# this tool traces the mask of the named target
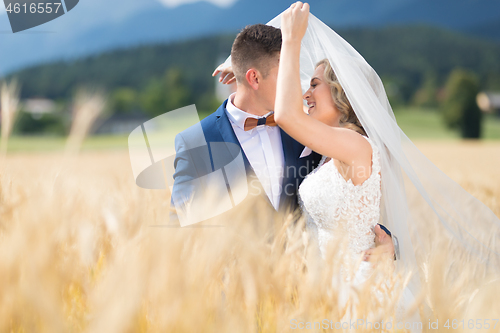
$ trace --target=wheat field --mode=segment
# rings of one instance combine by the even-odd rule
[[[243,207],[238,215],[221,222],[222,227],[180,228],[168,225],[170,194],[165,190],[149,190],[136,187],[132,174],[129,157],[126,150],[80,152],[69,157],[61,152],[8,154],[2,164],[0,184],[0,332],[286,332],[290,331],[325,332],[336,330],[334,326],[321,326],[323,318],[340,323],[345,310],[336,303],[338,289],[328,283],[338,271],[338,265],[332,264],[318,274],[301,223],[293,224],[291,217],[271,216],[250,212],[253,207]],[[446,237],[435,234],[434,243],[444,251],[434,253],[428,263],[428,279],[424,294],[418,295],[419,307],[425,298],[432,304],[430,313],[422,313],[423,331],[478,331],[468,329],[469,318],[490,319],[491,328],[479,331],[499,331],[500,324],[493,325],[500,315],[500,283],[498,277],[478,274],[476,263],[461,261],[457,271],[446,259]],[[500,216],[500,142],[428,142],[422,141],[415,144],[441,169]],[[376,303],[366,290],[360,290],[358,314],[379,322],[391,320],[393,305],[391,296],[381,303]],[[404,327],[383,330],[372,327],[358,327],[357,331],[405,331]],[[301,329],[293,325],[310,322],[313,326]],[[394,278],[404,284],[405,275]],[[439,326],[428,327],[437,321]],[[449,318],[449,329],[444,326]]]

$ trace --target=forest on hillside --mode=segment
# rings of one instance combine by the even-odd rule
[[[222,35],[168,44],[144,45],[126,49],[120,49],[70,61],[61,61],[34,66],[9,74],[6,79],[16,78],[21,83],[21,99],[39,97],[55,100],[63,113],[77,88],[83,86],[103,88],[109,96],[107,114],[141,114],[152,117],[183,106],[195,104],[199,110],[206,112],[215,110],[220,103],[215,96],[215,81],[211,76],[217,62],[229,55],[234,35]],[[423,26],[394,26],[377,29],[351,29],[337,32],[357,49],[382,78],[392,105],[436,107],[443,98],[443,89],[452,72],[457,69],[464,69],[476,76],[479,90],[500,90],[500,43],[484,40],[435,27]]]

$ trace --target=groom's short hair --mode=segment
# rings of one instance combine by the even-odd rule
[[[278,55],[281,50],[282,41],[281,30],[274,27],[262,24],[248,25],[238,34],[233,43],[231,52],[232,66],[237,82],[245,82],[245,76],[248,69],[255,68],[262,74],[264,78],[268,75],[270,70],[273,66],[272,59]]]

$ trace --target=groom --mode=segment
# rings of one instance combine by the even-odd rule
[[[236,81],[237,89],[216,111],[200,122],[202,133],[195,131],[196,125],[178,134],[175,141],[176,151],[174,181],[172,196],[172,203],[182,203],[194,193],[202,189],[193,180],[202,178],[215,170],[213,153],[210,148],[200,151],[199,142],[204,141],[209,148],[212,143],[222,142],[234,144],[241,149],[248,183],[253,189],[257,183],[259,191],[266,200],[270,210],[284,212],[292,210],[298,207],[297,195],[298,187],[306,175],[313,170],[322,157],[294,140],[274,123],[273,114],[276,92],[276,86],[281,45],[281,30],[261,23],[245,27],[237,36],[232,46],[231,55],[232,67]],[[395,253],[389,230],[377,226],[375,230],[377,248],[383,252]],[[231,184],[224,173],[228,190]],[[365,259],[369,259],[372,252],[368,252]],[[177,217],[173,213],[171,220]],[[204,136],[204,140],[200,140],[200,136]]]

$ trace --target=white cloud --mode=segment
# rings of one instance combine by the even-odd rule
[[[229,7],[239,0],[157,0],[159,1],[166,6],[170,8],[173,8],[184,4],[193,3],[197,2],[204,1],[211,3],[220,7]]]

